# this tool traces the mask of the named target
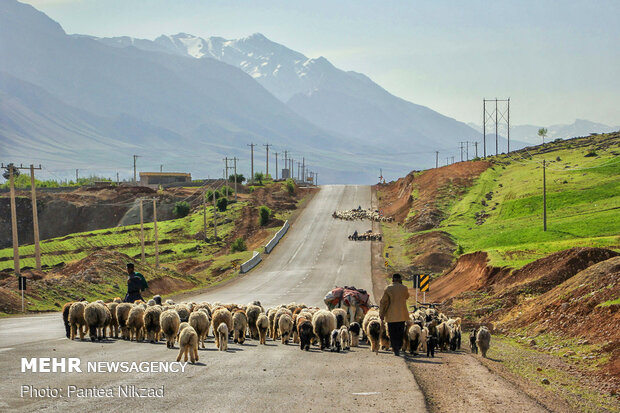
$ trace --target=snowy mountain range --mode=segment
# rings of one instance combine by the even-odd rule
[[[458,142],[464,139],[478,140],[480,135],[468,125],[392,95],[361,73],[341,71],[323,57],[310,58],[257,34],[238,40],[228,40],[216,37],[205,39],[183,34],[148,40],[128,38],[96,38],[86,35],[67,35],[59,24],[31,6],[12,0],[0,0],[0,151],[8,162],[44,164],[52,170],[86,168],[91,171],[130,171],[132,154],[140,154],[142,165],[164,165],[167,170],[189,171],[197,177],[221,175],[224,155],[242,158],[241,171],[247,175],[250,156],[248,143],[273,143],[272,151],[292,151],[295,157],[304,156],[313,169],[320,172],[323,183],[375,183],[379,168],[389,177],[432,166],[434,150],[457,152]],[[263,151],[254,154],[258,171],[264,160]]]
[[[427,108],[404,100],[390,94],[363,74],[351,71],[346,72],[334,67],[325,57],[309,58],[280,44],[271,41],[259,33],[237,40],[229,40],[218,37],[201,38],[189,34],[182,33],[171,36],[161,36],[152,41],[125,37],[96,39],[104,44],[124,48],[132,46],[144,50],[158,51],[203,60],[215,59],[239,68],[248,74],[280,100],[306,119],[330,132],[370,144],[385,143],[394,147],[414,145],[422,150],[430,150],[457,145],[463,136],[474,137],[478,134],[465,124],[444,116]]]

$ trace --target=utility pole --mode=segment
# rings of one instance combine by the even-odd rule
[[[30,167],[31,183],[31,197],[33,216],[34,243],[35,245],[35,255],[36,269],[40,271],[41,269],[41,254],[39,240],[39,231],[38,216],[36,194],[36,189],[34,173],[34,169],[41,169],[41,167],[36,168],[31,163]]]
[[[449,165],[449,157],[446,157],[446,165]]]
[[[477,159],[478,155],[478,142],[476,142],[478,141],[474,142],[475,148],[475,156]]]
[[[15,197],[15,192],[14,181],[15,175],[19,175],[18,168],[11,163],[5,167],[3,163],[2,167],[8,170],[10,186],[10,204],[11,214],[12,236],[13,249],[14,259],[14,269],[15,273],[19,281],[20,273],[20,264],[17,224],[16,204]],[[6,172],[4,176],[6,180]]]
[[[302,157],[302,182],[306,182],[305,175],[305,157]]]
[[[507,101],[507,140],[508,144],[507,151],[508,155],[510,152],[510,98],[508,98]]]
[[[207,234],[207,227],[206,208],[206,188],[204,192],[203,190],[203,195],[202,199],[203,203],[203,227],[204,239],[206,243],[208,239]]]
[[[229,158],[227,157],[224,158],[225,164],[225,174],[224,178],[226,183],[226,193],[225,195],[228,199],[228,162]]]
[[[454,161],[454,156],[452,156],[451,158],[451,162],[453,165]]]
[[[253,158],[253,154],[254,146],[258,146],[257,145],[252,143],[247,145],[251,147],[251,182],[253,185],[254,181],[254,175]]]
[[[544,159],[543,160],[543,230],[546,231],[547,229],[547,217],[546,198],[546,163]]]
[[[275,167],[276,171],[275,176],[275,180],[279,179],[278,178],[278,152],[274,152],[275,154]]]
[[[4,178],[9,180],[10,188],[10,199],[11,221],[14,262],[14,269],[16,276],[21,277],[20,266],[19,246],[15,192],[15,185],[14,181],[16,176],[20,174],[19,170],[24,169],[30,169],[31,179],[31,198],[33,213],[33,224],[35,247],[35,253],[36,269],[41,270],[41,262],[39,240],[38,214],[36,202],[36,190],[34,174],[34,170],[41,170],[41,165],[35,168],[33,164],[29,167],[25,167],[21,165],[18,167],[11,163],[7,165],[1,164],[0,167],[7,170],[3,175]],[[23,301],[22,303],[22,310],[24,310]]]
[[[498,154],[498,106],[498,100],[499,99],[495,98],[495,129],[496,149],[496,157]]]
[[[483,149],[484,159],[486,159],[486,99],[483,98]]]
[[[435,151],[436,155],[436,168],[438,168],[438,157],[439,151]]]
[[[117,179],[117,186],[121,186],[120,185],[119,173],[118,172],[116,173]]]
[[[216,198],[215,191],[213,191],[213,203],[214,211],[213,215],[214,233],[214,240],[217,241],[217,217]]]
[[[464,142],[466,143],[466,160],[469,161],[468,149],[469,145],[469,141]]]
[[[139,155],[133,155],[133,162],[134,176],[133,178],[134,186],[137,182],[137,176],[136,167],[136,163],[138,156]]]
[[[159,268],[159,259],[158,238],[157,216],[156,202],[157,202],[156,198],[153,198],[153,208],[154,230],[155,252],[155,257],[156,261],[155,265],[158,270]]]
[[[141,197],[140,202],[140,231],[141,253],[141,263],[145,265],[145,248],[144,233],[144,229],[143,204],[143,200]]]
[[[238,158],[234,157],[233,159],[234,163],[234,186],[235,198],[235,202],[237,202],[237,182],[238,178],[237,173],[237,162]]]
[[[465,142],[460,142],[460,161],[463,162],[463,143]]]
[[[269,175],[269,147],[274,145],[268,144],[264,144],[262,145],[266,147],[266,175]]]
[[[79,171],[78,169],[74,170],[76,171],[76,185],[78,184],[79,178]]]
[[[297,161],[296,164],[297,162],[297,179],[300,180],[300,172],[301,162]]]
[[[318,175],[320,174],[316,173],[314,174],[315,180],[315,186],[318,186]]]
[[[288,156],[287,158],[288,151],[285,150],[284,153],[284,168],[287,169],[288,167]],[[290,175],[289,173],[289,177],[290,179]]]
[[[160,164],[160,173],[164,172],[163,171],[163,166],[164,165]]]

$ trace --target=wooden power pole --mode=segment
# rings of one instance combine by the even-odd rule
[[[269,147],[274,145],[268,144],[264,144],[262,145],[266,147],[266,175],[269,175]]]
[[[251,147],[251,182],[253,185],[254,181],[254,175],[253,158],[253,154],[254,146],[258,146],[257,145],[252,143],[247,145]]]
[[[159,259],[158,238],[157,217],[156,201],[157,202],[156,198],[153,198],[153,208],[154,230],[155,252],[155,258],[156,262],[155,265],[158,270],[159,268]]]
[[[214,232],[214,240],[217,241],[217,215],[216,198],[215,191],[213,191],[213,202],[214,212],[213,216]]]
[[[275,175],[275,180],[279,179],[278,178],[278,152],[274,152],[275,154],[275,170],[276,168]]]
[[[38,213],[37,208],[36,189],[34,173],[34,169],[40,169],[42,167],[36,168],[31,163],[30,167],[31,181],[31,196],[33,219],[34,241],[35,251],[35,255],[36,269],[40,271],[41,269],[41,255],[39,239],[39,234]]]
[[[546,198],[546,163],[544,159],[543,160],[543,230],[546,231],[547,229],[547,217]]]
[[[141,197],[140,202],[140,231],[141,253],[141,263],[145,265],[145,249],[144,232],[144,228],[143,207],[143,200]]]
[[[203,220],[203,225],[204,239],[206,243],[208,240],[207,231],[207,227],[206,208],[206,188],[203,194]]]
[[[233,169],[234,167],[234,177],[235,175],[234,182],[235,201],[236,203],[237,201],[237,182],[238,178],[237,173],[237,162],[238,158],[234,157],[233,160],[234,164]]]

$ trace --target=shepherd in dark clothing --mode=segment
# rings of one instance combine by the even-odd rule
[[[134,271],[134,263],[128,263],[127,266],[128,279],[127,282],[127,293],[125,297],[125,302],[133,302],[137,300],[143,300],[140,292],[149,287],[143,275],[139,273]]]

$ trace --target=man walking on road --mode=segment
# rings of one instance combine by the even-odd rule
[[[134,271],[134,263],[127,263],[127,270],[128,276],[127,285],[128,289],[125,298],[124,302],[132,302],[143,299],[140,293],[148,288],[148,285],[144,277],[141,273]]]
[[[403,343],[405,325],[405,321],[409,320],[409,315],[406,302],[409,295],[408,288],[402,284],[402,277],[399,273],[392,274],[392,284],[386,287],[380,302],[380,318],[382,323],[387,321],[388,327],[388,331],[392,348],[395,355],[398,356]]]

